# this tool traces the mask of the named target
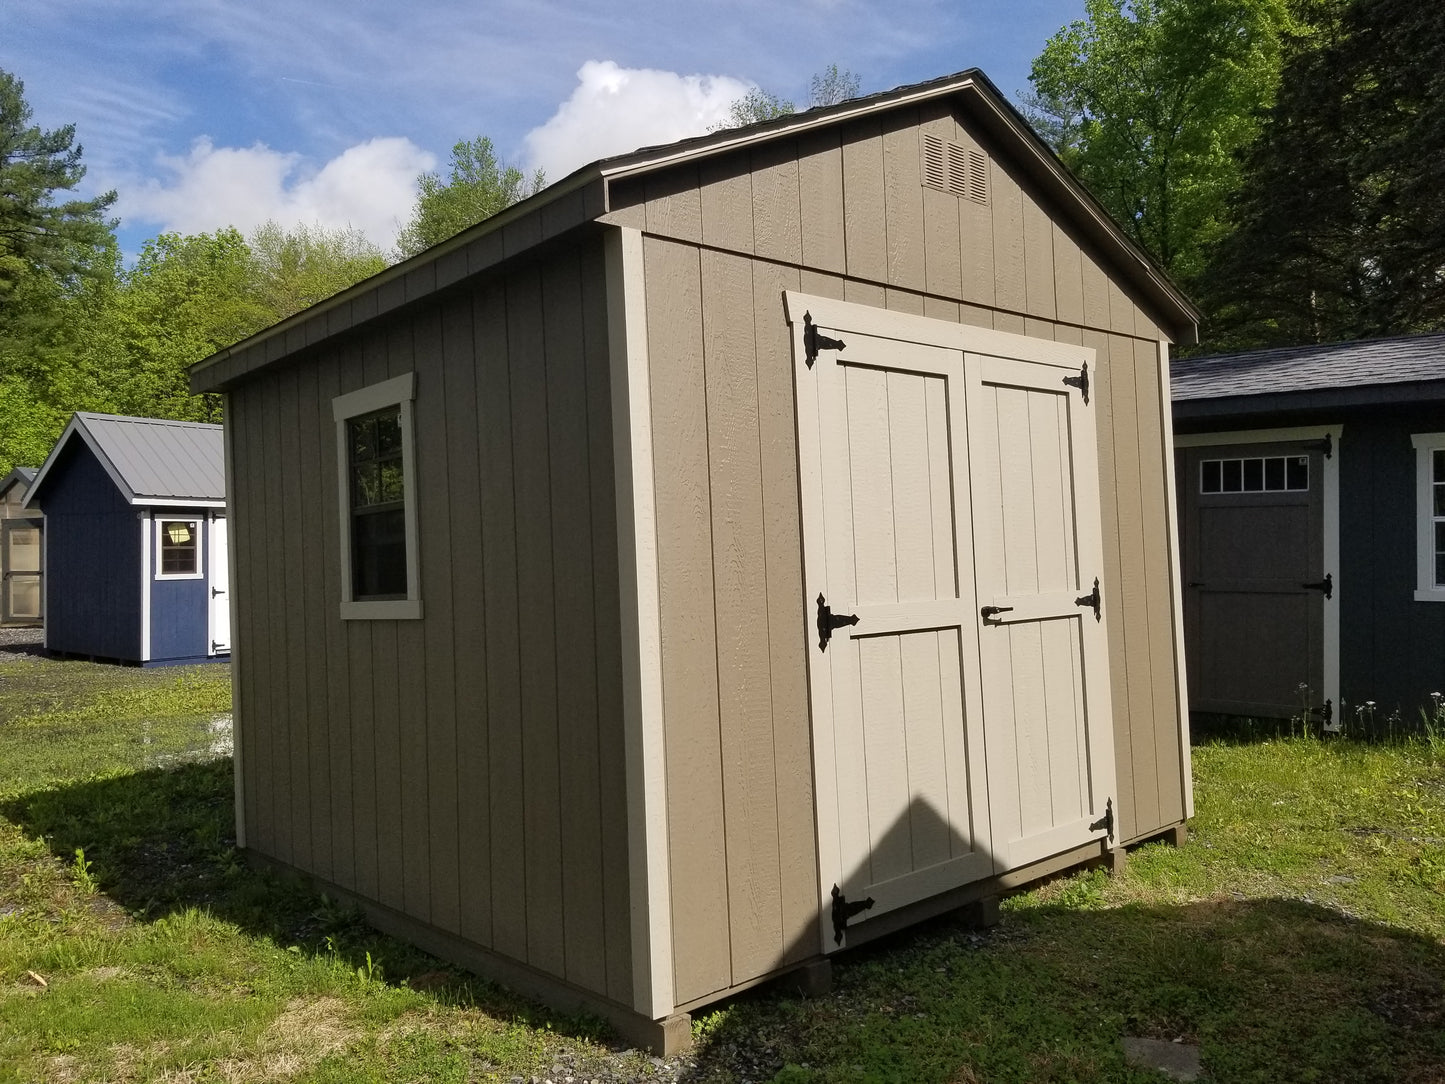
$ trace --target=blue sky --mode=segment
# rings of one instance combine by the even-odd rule
[[[689,5],[648,0],[605,6],[561,0],[384,0],[9,0],[0,34],[0,67],[22,79],[36,122],[47,128],[74,122],[88,168],[85,191],[118,190],[122,245],[130,254],[162,229],[196,232],[233,224],[246,231],[268,219],[358,228],[386,249],[410,212],[417,172],[444,168],[449,150],[460,139],[489,135],[506,160],[557,179],[593,158],[700,133],[725,116],[728,104],[754,85],[805,102],[811,75],[833,62],[859,75],[865,94],[978,66],[1010,97],[1027,88],[1028,68],[1050,34],[1083,14],[1084,0],[740,0]]]

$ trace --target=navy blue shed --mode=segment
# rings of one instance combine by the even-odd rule
[[[229,589],[222,426],[200,423],[76,413],[30,486],[25,505],[45,513],[45,646],[53,653],[119,661],[147,666],[223,660],[230,656]]]

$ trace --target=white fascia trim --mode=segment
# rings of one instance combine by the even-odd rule
[[[1340,701],[1340,599],[1347,586],[1340,570],[1340,517],[1339,462],[1343,425],[1331,425],[1184,434],[1174,437],[1176,447],[1219,447],[1231,445],[1321,440],[1329,436],[1332,443],[1332,455],[1323,460],[1323,559],[1325,571],[1334,574],[1334,587],[1331,598],[1323,599],[1323,697],[1333,705],[1338,722],[1342,708]]]
[[[1445,433],[1423,433],[1411,435],[1412,445],[1416,451],[1416,505],[1415,514],[1417,525],[1417,582],[1413,597],[1415,602],[1445,602],[1445,587],[1435,584],[1434,559],[1434,524],[1432,495],[1433,477],[1430,451],[1445,450]]]
[[[151,659],[151,586],[153,515],[150,511],[142,511],[138,516],[141,535],[141,644],[140,654],[142,663]]]
[[[1192,785],[1192,754],[1183,614],[1182,554],[1178,512],[1177,487],[1174,467],[1176,462],[1171,410],[1172,402],[1168,343],[1160,342],[1158,346],[1161,387],[1160,404],[1164,451],[1168,539],[1178,715],[1185,820],[1194,817],[1194,803]]]
[[[606,233],[605,248],[620,586],[626,780],[630,874],[633,1009],[654,1020],[670,1015],[675,1007],[662,672],[662,659],[654,469],[642,234],[635,229],[615,228]]]
[[[184,498],[158,497],[136,497],[130,500],[130,504],[136,507],[159,508],[169,508],[224,509],[226,503],[224,499],[198,498]]]
[[[411,372],[334,397],[332,401],[337,457],[338,510],[340,519],[340,555],[342,599],[339,606],[341,620],[407,620],[423,618],[423,608],[420,594],[420,559],[418,522],[414,408],[416,373]],[[391,600],[356,600],[352,599],[351,534],[349,479],[347,465],[349,461],[345,422],[350,418],[393,406],[400,406],[404,497],[403,505],[407,566],[407,598]]]

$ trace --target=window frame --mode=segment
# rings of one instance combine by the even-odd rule
[[[1433,492],[1433,452],[1445,450],[1445,432],[1412,434],[1411,441],[1415,450],[1416,466],[1417,580],[1414,601],[1431,602],[1445,602],[1445,584],[1437,583],[1435,575],[1435,524],[1445,519],[1434,515]]]
[[[204,559],[204,532],[202,528],[203,517],[180,515],[154,515],[153,519],[154,561],[152,578],[157,581],[176,581],[204,579],[206,575]],[[163,543],[165,526],[172,523],[187,523],[193,528],[196,561],[194,573],[167,573],[163,571]]]
[[[420,586],[414,422],[415,377],[414,371],[332,398],[332,409],[335,428],[341,581],[340,617],[344,620],[406,620],[422,618]],[[401,439],[403,493],[402,497],[407,588],[405,598],[377,599],[355,599],[351,553],[353,547],[349,444],[346,427],[349,420],[394,407],[399,408]]]

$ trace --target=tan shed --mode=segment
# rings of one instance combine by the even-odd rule
[[[1129,242],[978,71],[601,162],[447,242],[196,366],[193,387],[224,392],[234,563],[237,837],[252,853],[305,872],[363,902],[375,924],[557,1004],[587,1008],[661,1050],[687,1042],[687,1011],[902,925],[1180,828],[1191,813],[1169,437],[1168,343],[1194,334],[1196,312]]]

